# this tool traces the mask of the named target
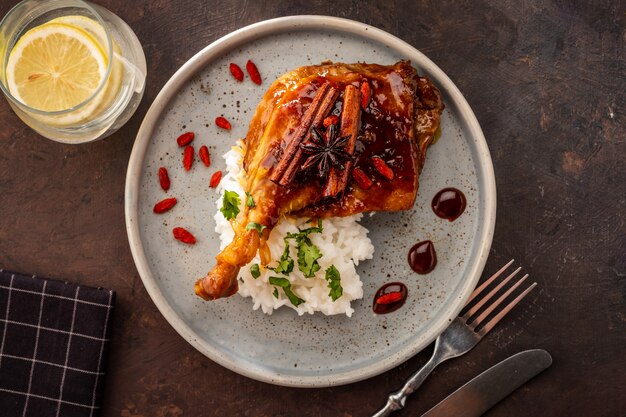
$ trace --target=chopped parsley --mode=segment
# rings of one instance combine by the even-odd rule
[[[222,207],[220,210],[226,219],[229,220],[235,218],[240,211],[239,207],[240,203],[240,199],[238,193],[234,191],[230,191],[226,190],[223,197],[223,202]]]
[[[273,293],[272,293],[275,298],[278,299],[279,297],[278,291],[277,288],[274,288],[274,289]]]
[[[325,278],[328,282],[328,287],[330,290],[329,295],[332,299],[334,301],[341,297],[343,293],[343,289],[341,285],[341,278],[339,272],[334,265],[332,265],[326,269],[325,274]]]
[[[247,207],[252,208],[256,207],[256,205],[252,196],[249,192],[245,191],[246,197],[246,203]]]
[[[305,301],[292,292],[291,288],[291,284],[289,280],[285,278],[277,277],[269,277],[269,283],[278,287],[281,287],[289,300],[292,304],[297,307],[299,305],[305,302]],[[274,296],[277,297],[277,290],[275,287],[274,292]]]
[[[246,230],[249,230],[256,229],[260,237],[262,236],[263,232],[263,231],[266,227],[267,226],[254,222],[249,222],[246,227]]]
[[[250,268],[250,272],[253,278],[256,279],[261,275],[260,271],[259,264],[253,264]]]

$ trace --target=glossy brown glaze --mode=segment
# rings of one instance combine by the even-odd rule
[[[322,182],[309,172],[301,172],[291,186],[283,187],[262,184],[264,191],[275,202],[276,212],[292,212],[301,211],[300,215],[323,217],[348,215],[363,211],[382,210],[394,211],[411,208],[417,192],[417,179],[423,158],[418,143],[425,131],[431,140],[433,133],[425,123],[419,124],[420,117],[419,103],[436,106],[436,111],[440,113],[443,106],[440,100],[434,103],[415,94],[422,94],[426,97],[439,96],[438,91],[429,83],[430,88],[424,87],[424,81],[406,61],[392,66],[383,66],[371,64],[336,64],[302,67],[281,77],[270,87],[255,114],[246,138],[246,151],[244,166],[248,172],[249,185],[259,184],[258,178],[253,179],[254,184],[250,184],[250,174],[255,172],[256,159],[263,170],[271,171],[282,155],[282,151],[291,140],[300,120],[320,85],[327,81],[341,92],[347,84],[358,86],[366,80],[371,85],[372,93],[370,103],[361,113],[361,123],[355,151],[355,164],[374,180],[374,186],[365,193],[351,181],[343,198],[337,201],[320,201]],[[371,164],[371,156],[381,156],[396,174],[392,183],[380,178]],[[334,114],[340,116],[343,102],[342,92],[335,105]]]
[[[338,200],[318,201],[307,206],[298,213],[303,216],[314,216],[321,217],[350,215],[358,212],[371,211],[392,211],[405,210],[412,207],[417,194],[419,173],[423,164],[427,147],[432,141],[439,124],[439,117],[443,108],[439,92],[427,79],[419,77],[413,68],[406,62],[397,63],[393,72],[390,67],[368,66],[375,67],[351,83],[358,85],[367,81],[371,88],[371,98],[366,108],[361,111],[361,127],[359,132],[354,155],[354,167],[361,169],[373,182],[373,186],[366,191],[361,189],[351,178],[344,197]],[[388,180],[379,174],[372,163],[372,157],[379,157],[390,167],[394,174],[393,180]],[[339,100],[334,114],[339,114],[341,107]],[[439,97],[434,102],[432,97]]]

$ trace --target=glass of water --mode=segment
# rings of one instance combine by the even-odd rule
[[[134,113],[143,95],[146,75],[146,63],[142,48],[132,29],[119,17],[100,6],[80,0],[26,0],[13,7],[0,23],[0,88],[14,111],[25,123],[44,137],[64,143],[82,143],[104,138],[120,128]]]

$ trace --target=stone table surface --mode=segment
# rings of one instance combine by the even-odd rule
[[[378,408],[390,392],[429,358],[431,347],[394,369],[370,379],[340,387],[316,389],[287,388],[254,381],[223,368],[196,351],[173,330],[157,310],[143,286],[130,253],[124,222],[124,190],[126,169],[136,133],[149,106],[168,78],[200,49],[229,32],[249,24],[274,17],[298,14],[332,15],[361,21],[397,35],[427,55],[449,75],[469,101],[484,131],[494,163],[498,191],[495,235],[486,274],[514,257],[540,286],[536,291],[467,356],[440,365],[399,415],[416,417],[482,370],[514,353],[529,348],[546,348],[555,358],[552,367],[493,408],[487,416],[581,416],[610,417],[626,415],[626,119],[626,5],[620,1],[529,0],[471,1],[343,1],[311,0],[307,1],[95,0],[129,22],[144,47],[149,71],[144,99],[131,121],[107,140],[76,146],[44,140],[18,120],[4,99],[0,103],[0,268],[64,279],[75,283],[112,288],[118,293],[102,416],[144,417],[209,416],[366,416]],[[14,3],[1,0],[0,14],[4,15]]]

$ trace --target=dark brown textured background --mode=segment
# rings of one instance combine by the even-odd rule
[[[511,257],[519,261],[538,283],[540,288],[468,355],[441,365],[398,415],[418,416],[473,376],[511,354],[527,348],[545,348],[554,356],[554,366],[492,409],[488,416],[626,416],[626,145],[626,7],[622,1],[503,0],[499,1],[314,1],[97,0],[131,24],[144,47],[149,71],[146,94],[137,113],[125,127],[104,141],[72,147],[43,139],[20,122],[3,99],[0,104],[0,267],[114,289],[118,294],[103,416],[143,417],[217,416],[364,416],[382,406],[386,395],[426,361],[432,347],[397,368],[369,380],[345,386],[325,389],[297,389],[273,386],[242,377],[215,364],[194,350],[166,323],[149,298],[136,271],[127,243],[123,209],[125,172],[133,142],[142,118],[161,87],[180,65],[206,45],[233,30],[264,19],[293,14],[326,14],[354,19],[379,27],[409,42],[436,62],[464,93],[479,119],[492,153],[498,188],[498,215],[492,250],[485,272],[492,272]],[[0,14],[4,15],[15,2],[1,0]]]

